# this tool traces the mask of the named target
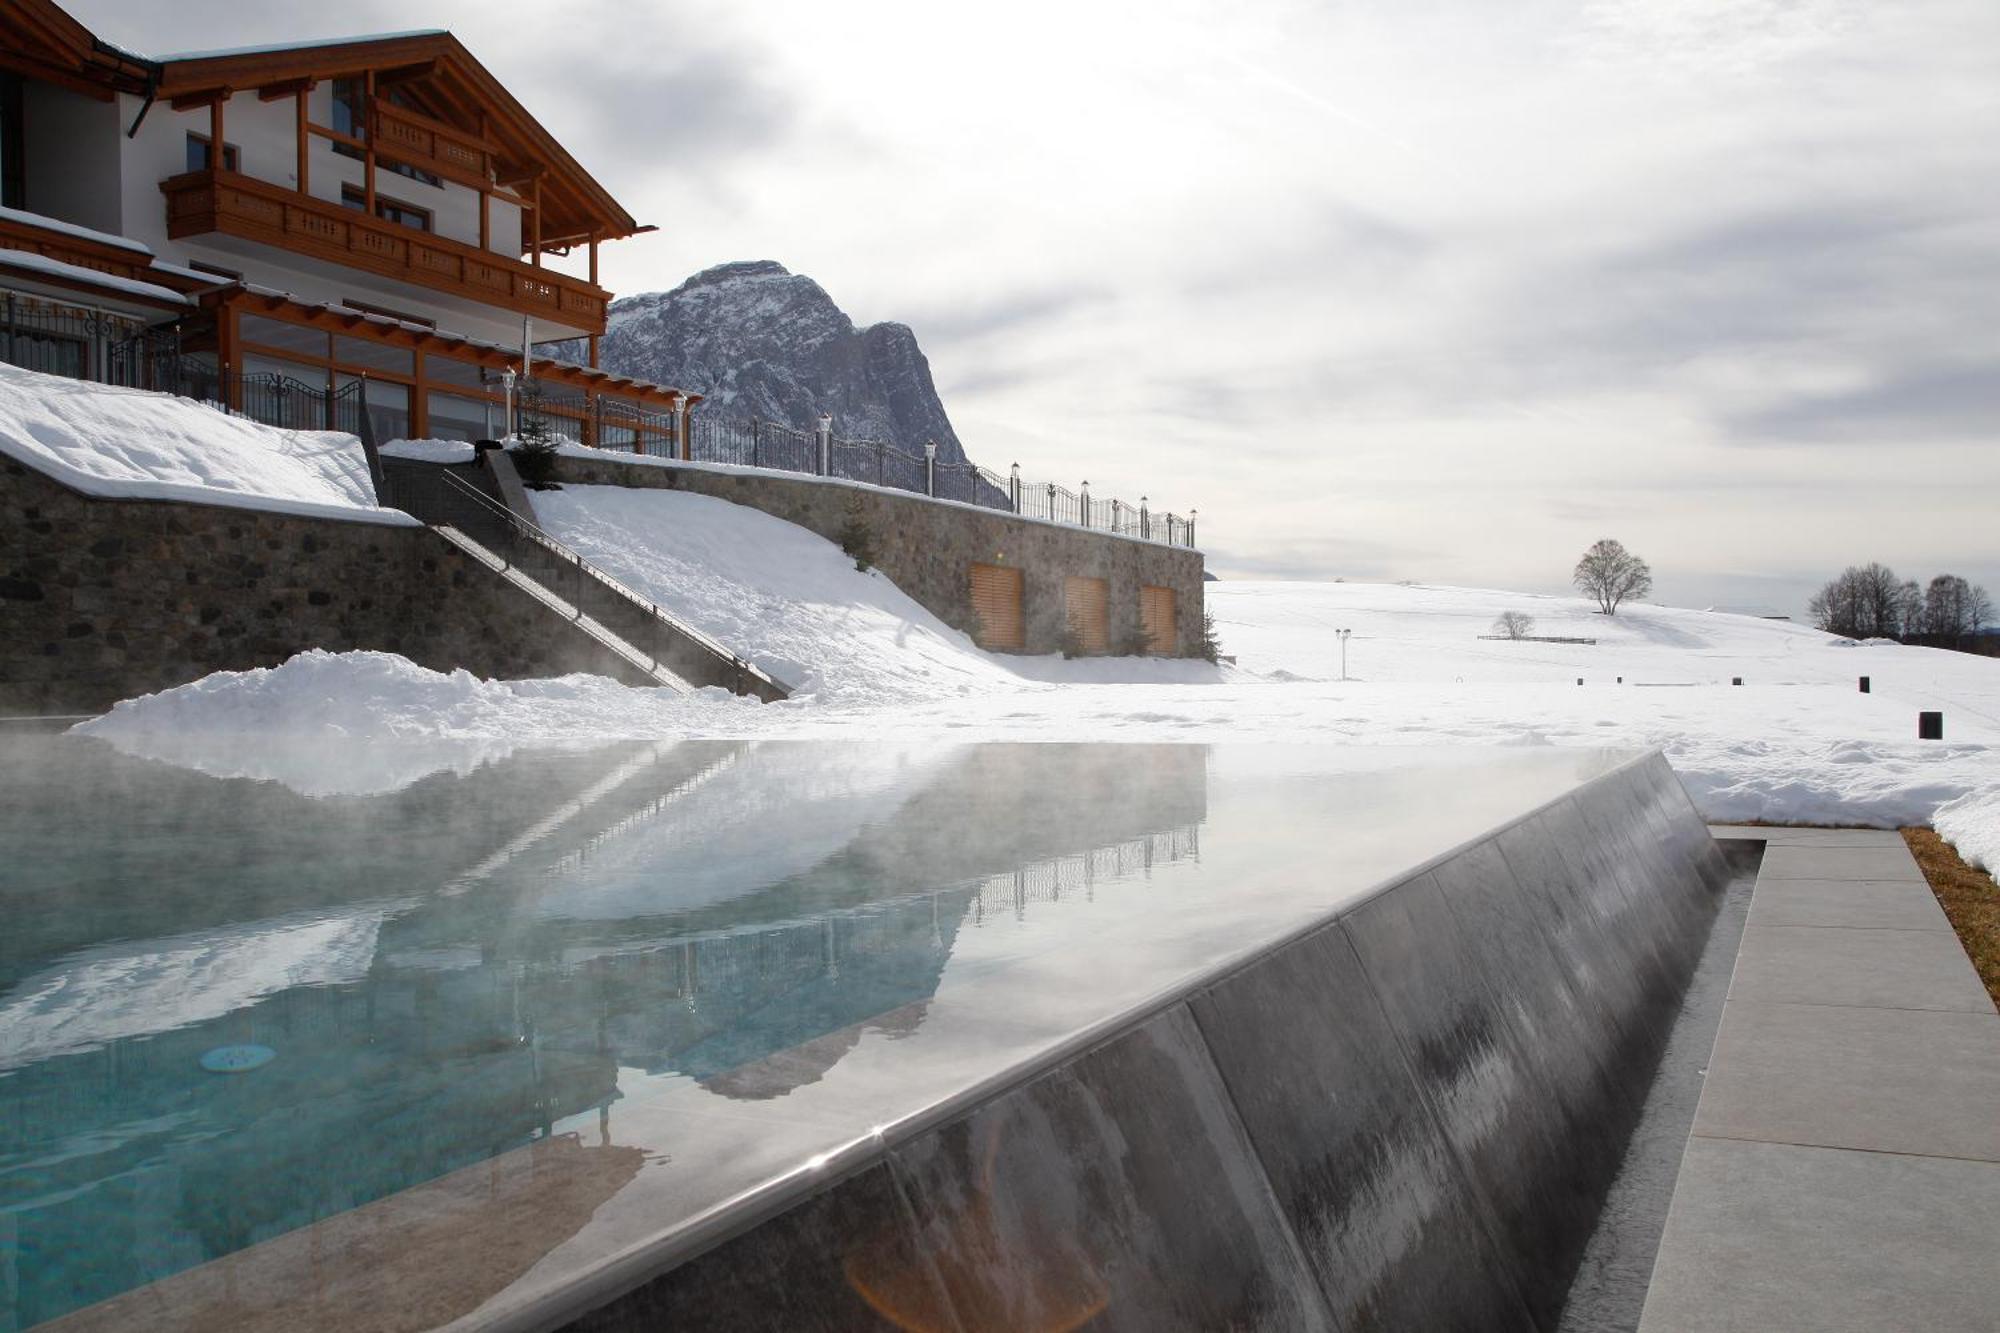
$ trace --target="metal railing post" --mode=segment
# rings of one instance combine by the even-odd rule
[[[937,447],[935,441],[927,441],[925,446],[926,494],[934,499],[936,495],[935,475]]]
[[[818,417],[817,430],[818,474],[824,476],[831,476],[832,426],[832,418],[830,414],[823,413]]]
[[[1111,530],[1114,534],[1121,532],[1122,512],[1122,506],[1120,501],[1115,499],[1111,502],[1112,514]]]
[[[1143,539],[1150,540],[1150,526],[1149,497],[1142,496],[1140,507],[1140,523],[1141,535]]]
[[[1186,545],[1192,549],[1195,545],[1195,526],[1198,510],[1191,508],[1185,527]]]
[[[1020,465],[1016,462],[1011,465],[1009,486],[1011,511],[1017,515],[1021,513],[1021,490]]]
[[[1087,480],[1081,482],[1079,506],[1080,526],[1086,529],[1091,527],[1089,484]]]
[[[685,395],[677,395],[675,406],[676,426],[681,445],[680,454],[683,461],[692,461],[691,416],[692,403]]]

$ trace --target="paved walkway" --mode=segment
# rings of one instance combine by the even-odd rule
[[[1892,832],[1716,828],[1715,834],[1767,840],[1739,955],[1646,1301],[1640,1333],[1718,1330],[1777,1331],[2000,1330],[2000,1018],[1900,836]]]

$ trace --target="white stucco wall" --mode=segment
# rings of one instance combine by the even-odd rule
[[[29,211],[104,232],[121,233],[119,147],[123,126],[118,120],[118,104],[101,102],[50,84],[27,79],[23,81],[23,138],[24,207]]]

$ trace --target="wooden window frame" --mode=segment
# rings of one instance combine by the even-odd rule
[[[188,156],[190,172],[211,170],[213,161],[213,142],[211,136],[189,130],[185,137],[189,149],[199,143],[206,151],[203,155],[209,159],[209,163],[199,166],[192,165],[193,153],[189,151]],[[224,141],[222,171],[240,174],[240,145]]]
[[[435,235],[435,211],[381,193],[376,191],[374,217],[424,234]],[[366,194],[361,188],[350,184],[342,184],[341,205],[358,211],[367,212]],[[391,216],[390,210],[420,215],[424,221],[422,226],[415,226],[400,217]]]

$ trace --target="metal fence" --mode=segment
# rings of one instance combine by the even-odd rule
[[[1023,482],[1015,468],[1005,477],[971,463],[938,461],[931,451],[911,452],[884,441],[837,438],[828,431],[813,434],[764,420],[736,421],[713,416],[690,419],[684,446],[677,444],[671,416],[653,413],[641,451],[656,456],[826,476],[986,507],[999,511],[1171,545],[1194,546],[1194,517],[1153,510],[1145,497],[1137,506],[1117,499],[1098,499],[1054,484]]]
[[[0,361],[30,370],[85,380],[106,381],[115,349],[141,332],[143,322],[134,318],[55,301],[9,292],[0,301]]]

